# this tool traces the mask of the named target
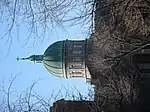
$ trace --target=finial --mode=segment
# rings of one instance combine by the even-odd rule
[[[18,57],[15,59],[18,61],[21,59]]]
[[[16,59],[17,61],[21,60],[25,60],[29,59],[29,57],[25,58],[21,58],[17,57]]]
[[[36,62],[37,63],[41,63],[43,60],[43,55],[32,55],[30,56],[25,58],[21,58],[17,57],[16,59],[17,61],[22,60],[28,60],[35,63]]]

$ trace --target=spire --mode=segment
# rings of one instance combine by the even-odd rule
[[[17,61],[22,60],[28,60],[35,63],[42,63],[43,59],[43,55],[32,55],[30,56],[25,58],[21,58],[17,57],[16,59]]]

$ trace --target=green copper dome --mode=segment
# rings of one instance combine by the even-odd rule
[[[35,63],[43,63],[45,67],[48,71],[49,72],[54,75],[60,77],[66,78],[81,77],[87,77],[87,70],[85,60],[86,53],[87,41],[83,40],[71,41],[66,40],[62,41],[58,41],[50,45],[45,51],[43,55],[32,55],[28,57],[24,58],[19,58],[18,56],[17,60],[28,60]]]
[[[64,61],[65,57],[64,59],[65,53],[65,41],[59,41],[57,42],[56,42],[49,46],[44,53],[43,58],[43,62],[46,69],[51,73],[56,76],[61,77],[66,77],[64,76],[65,72],[65,62],[64,64],[65,59]]]

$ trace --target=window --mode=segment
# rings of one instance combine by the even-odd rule
[[[71,68],[78,69],[84,68],[85,64],[82,62],[71,62],[69,67]]]
[[[81,54],[82,52],[83,51],[79,51],[75,50],[71,53],[76,54]]]
[[[73,58],[74,63],[75,62],[79,62],[84,61],[80,58]]]
[[[80,71],[72,71],[72,74],[82,74],[82,72]]]
[[[80,63],[75,63],[71,65],[71,68],[82,68],[82,64]]]
[[[70,76],[73,77],[83,77],[84,73],[85,74],[83,69],[81,70],[74,70],[76,69],[70,71]]]
[[[82,45],[73,45],[74,48],[82,48],[84,46]]]
[[[83,62],[84,60],[83,59],[85,58],[81,57],[72,57],[71,60],[71,62]]]

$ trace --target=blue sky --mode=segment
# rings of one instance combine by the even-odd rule
[[[13,30],[12,37],[12,43],[9,51],[9,47],[10,43],[7,40],[8,35],[3,39],[0,40],[0,71],[1,69],[0,78],[0,90],[4,87],[6,90],[9,86],[11,78],[17,75],[17,77],[12,86],[11,100],[15,100],[15,99],[20,93],[28,88],[32,85],[34,81],[39,80],[35,87],[34,86],[33,92],[35,92],[41,96],[47,98],[49,97],[53,90],[56,94],[63,86],[71,91],[72,91],[72,89],[76,87],[81,93],[81,94],[86,95],[90,86],[86,83],[85,79],[65,79],[53,76],[45,69],[43,64],[36,64],[26,61],[21,61],[17,62],[15,57],[25,57],[29,56],[33,54],[43,54],[46,48],[51,44],[59,40],[70,39],[84,39],[88,36],[87,32],[84,31],[85,28],[80,28],[80,26],[66,27],[66,31],[63,30],[58,28],[54,29],[52,32],[50,31],[46,34],[44,40],[37,40],[35,46],[33,43],[36,41],[32,38],[30,39],[28,43],[24,46],[23,46],[27,37],[28,31],[24,26],[20,26],[19,29],[20,29],[19,33],[19,40],[17,39],[16,30]],[[2,91],[0,91],[0,95],[0,96],[4,95]],[[1,28],[1,31],[5,32],[4,28]],[[1,33],[1,34],[0,36],[1,36],[5,33]],[[2,97],[0,97],[0,99],[2,99]]]

